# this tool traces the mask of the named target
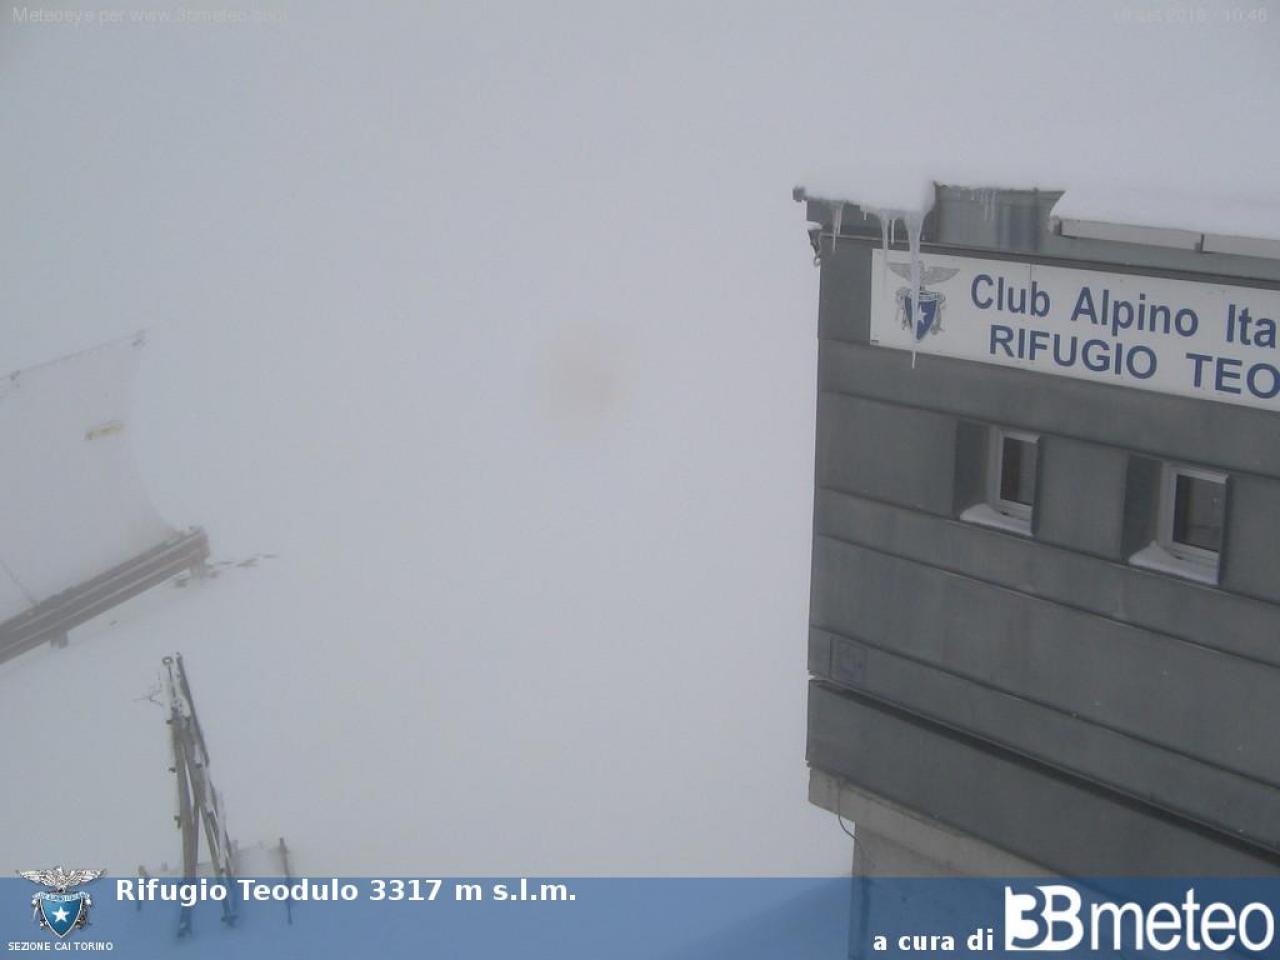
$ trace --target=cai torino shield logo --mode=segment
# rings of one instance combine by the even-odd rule
[[[941,321],[946,298],[940,291],[927,289],[928,285],[945,282],[958,273],[958,268],[930,267],[920,262],[920,285],[918,309],[916,309],[914,292],[910,286],[899,287],[895,294],[898,319],[904,329],[912,329],[915,341],[920,341],[928,334],[937,334],[942,330]],[[910,263],[888,263],[889,268],[898,276],[910,282],[912,278]]]
[[[20,876],[52,889],[38,893],[32,898],[33,918],[41,928],[51,932],[61,939],[66,937],[74,930],[84,927],[87,923],[92,900],[89,894],[82,891],[70,892],[70,888],[91,882],[104,875],[105,870],[64,870],[60,865],[50,869],[17,871]]]

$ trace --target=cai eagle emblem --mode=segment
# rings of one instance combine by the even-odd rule
[[[41,891],[32,897],[33,918],[41,928],[50,931],[60,938],[64,938],[74,930],[84,927],[87,923],[92,900],[88,893],[82,891],[70,892],[70,888],[86,884],[97,879],[105,874],[105,870],[85,869],[65,870],[58,865],[50,869],[17,871],[19,875],[37,884],[51,888],[47,891]]]
[[[914,311],[912,305],[913,298],[910,286],[899,287],[895,294],[897,317],[903,328],[913,330],[915,340],[920,341],[927,334],[936,334],[942,330],[941,324],[945,295],[935,290],[926,289],[929,284],[945,282],[959,272],[958,268],[938,267],[928,267],[920,263],[920,278],[919,311]],[[898,276],[910,282],[912,278],[910,263],[889,263],[889,268]]]

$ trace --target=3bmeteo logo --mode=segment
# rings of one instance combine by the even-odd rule
[[[1028,951],[1059,952],[1088,949],[1096,951],[1149,950],[1163,953],[1176,950],[1221,952],[1230,950],[1260,952],[1268,950],[1275,940],[1275,916],[1266,904],[1253,901],[1238,907],[1222,902],[1200,903],[1194,888],[1187,890],[1181,903],[1163,902],[1143,904],[1095,899],[1086,904],[1078,889],[1064,884],[1035,885],[1030,892],[1017,892],[1007,885],[1004,889],[1004,948],[1010,952]]]

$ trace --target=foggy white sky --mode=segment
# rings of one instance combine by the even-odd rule
[[[161,712],[141,702],[163,652],[186,653],[235,837],[246,844],[286,835],[309,872],[807,873],[846,870],[849,847],[832,818],[805,804],[804,708],[817,278],[791,186],[817,170],[871,181],[885,168],[941,176],[972,169],[1060,188],[1068,178],[1275,192],[1275,155],[1251,139],[1277,116],[1276,10],[1267,22],[1166,24],[1119,19],[1116,11],[1177,11],[1168,4],[844,3],[283,5],[283,24],[47,26],[0,21],[0,366],[9,370],[144,327],[152,329],[130,423],[141,471],[164,517],[207,528],[218,558],[274,551],[279,559],[190,591],[164,589],[74,634],[69,651],[39,651],[0,669],[0,719],[10,731],[5,769],[24,786],[0,794],[6,863],[95,862],[117,873],[178,858]],[[58,753],[36,730],[51,721],[82,732],[77,754]]]

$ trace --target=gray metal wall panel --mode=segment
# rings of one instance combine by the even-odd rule
[[[1064,809],[1076,800],[1024,773],[994,775],[1024,753],[1104,782],[1144,801],[1272,844],[1280,818],[1280,747],[1267,744],[1280,670],[1280,579],[1273,575],[1280,549],[1280,431],[1271,412],[921,354],[913,370],[910,354],[868,346],[871,260],[880,225],[846,206],[843,229],[864,239],[825,245],[820,303],[819,415],[812,622],[841,635],[811,640],[811,670],[1004,744],[982,750],[990,777],[973,772],[963,737],[933,737],[910,783],[890,776],[905,753],[916,759],[902,720],[837,731],[811,714],[811,752],[863,750],[830,769],[851,781],[934,815],[940,795],[952,803],[951,771],[1001,814],[949,821],[988,839],[1019,837],[1018,853],[1062,867],[1144,869],[1170,861],[1157,833],[1187,854],[1202,828],[1168,823],[1135,844],[1114,807],[1094,809],[1099,822],[1025,829],[1020,810],[1037,796]],[[1280,267],[1244,258],[1054,237],[1041,230],[1051,196],[1003,197],[991,216],[985,194],[943,191],[924,239],[953,242],[940,252],[1063,263],[1156,275],[1196,269],[1204,279],[1275,287]],[[1132,567],[1124,561],[1155,536],[1161,459],[1207,465],[1231,475],[1220,588]],[[1031,539],[954,519],[983,495],[985,424],[1004,424],[1042,434],[1039,492]],[[1168,816],[1140,810],[1132,799],[1133,825]],[[810,203],[810,217],[831,222],[829,206]],[[1181,869],[1201,867],[1193,856]]]
[[[953,501],[957,420],[953,418],[914,409],[828,394],[820,397],[817,414],[817,448],[816,469],[819,482],[936,513],[951,513]]]
[[[812,592],[812,624],[904,654],[1004,691],[1089,718],[1095,722],[1266,781],[1280,785],[1280,754],[1271,728],[1275,704],[1280,703],[1280,670],[952,573],[841,542],[820,538],[815,541]]]
[[[1228,501],[1228,527],[1226,531],[1227,561],[1222,572],[1222,582],[1225,587],[1280,602],[1280,567],[1277,563],[1277,553],[1280,549],[1280,483],[1259,477],[1237,476],[1230,479]],[[1271,638],[1280,647],[1280,631]]]
[[[1116,448],[1085,443],[1061,437],[1046,436],[1039,443],[1039,472],[1035,514],[1037,539],[1115,560],[1122,559],[1122,534],[1124,522],[1127,453]]]
[[[828,340],[819,345],[819,390],[1019,427],[1032,431],[1119,446],[1157,456],[1280,478],[1280,435],[1273,412],[1161,394],[991,365],[920,354],[914,371],[908,352]]]
[[[819,336],[824,339],[868,341],[870,328],[870,314],[867,306],[870,288],[871,248],[864,244],[852,242],[836,246],[835,252],[828,252],[821,267],[819,301]]]
[[[1280,854],[1280,818],[1276,814],[1276,788],[1184,755],[1143,742],[1070,714],[1005,693],[848,637],[813,628],[810,632],[811,649],[820,648],[830,655],[830,671],[812,670],[830,681],[951,726],[959,726],[977,736],[1053,766],[1063,769],[1212,827],[1245,836]]]
[[[985,500],[987,496],[987,466],[989,458],[990,426],[961,420],[957,428],[955,488],[953,512],[959,514],[968,508]]]
[[[1075,875],[1130,873],[1138,863],[1150,874],[1275,875],[1277,863],[1205,831],[1166,820],[1147,807],[954,734],[926,721],[815,683],[810,686],[808,757],[810,764],[954,827],[986,839],[1018,855]]]
[[[991,191],[944,188],[939,190],[936,205],[933,212],[931,239],[943,242],[962,237],[968,245],[979,247],[997,247],[1031,253],[1039,252],[1056,238],[1043,228],[1054,205],[1061,196],[1060,192],[1032,191],[1000,192],[1001,203],[990,202],[994,199]]]
[[[929,564],[999,585],[1073,606],[1227,652],[1280,666],[1280,607],[1127,565],[1110,563],[973,524],[929,516],[891,505],[821,488],[815,494],[815,534],[862,544],[879,551]]]
[[[808,668],[811,674],[821,676],[830,675],[832,668],[831,662],[832,652],[831,635],[823,632],[810,630],[809,645]]]
[[[1122,537],[1122,553],[1126,558],[1156,539],[1161,477],[1163,468],[1161,461],[1136,455],[1130,455],[1126,477],[1125,508]]]

